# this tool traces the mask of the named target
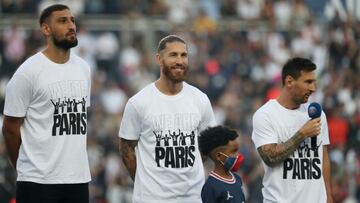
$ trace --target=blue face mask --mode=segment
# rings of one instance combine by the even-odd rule
[[[234,172],[238,171],[240,167],[244,160],[244,156],[240,153],[236,153],[238,154],[234,157],[232,157],[220,152],[222,154],[227,157],[225,161],[226,162],[219,161],[224,165],[224,169],[227,171],[231,171]]]

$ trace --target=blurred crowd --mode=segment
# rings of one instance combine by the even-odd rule
[[[190,65],[188,82],[196,86],[207,94],[211,100],[218,123],[235,128],[240,134],[240,152],[244,154],[245,161],[239,172],[244,181],[247,202],[252,203],[262,202],[261,190],[263,170],[260,159],[251,140],[252,118],[254,111],[270,98],[276,98],[280,91],[281,67],[290,57],[299,56],[312,59],[317,64],[317,91],[310,99],[321,103],[328,119],[330,139],[330,149],[332,188],[335,202],[360,202],[360,41],[360,21],[350,15],[345,16],[335,11],[331,19],[324,19],[308,7],[305,0],[172,0],[57,0],[2,0],[0,7],[1,15],[14,15],[21,13],[36,15],[42,8],[53,3],[63,3],[69,5],[75,15],[84,19],[88,15],[102,14],[120,16],[130,19],[164,19],[170,25],[170,29],[159,29],[151,33],[146,29],[132,33],[126,42],[119,43],[123,33],[119,30],[114,32],[104,31],[92,31],[92,27],[78,23],[78,35],[79,45],[72,50],[84,58],[91,66],[93,76],[91,106],[88,118],[88,153],[92,176],[90,185],[91,203],[124,203],[131,202],[133,184],[119,156],[117,135],[125,103],[129,97],[158,77],[160,68],[153,61],[158,40],[168,34],[178,34],[188,42]],[[15,23],[10,27],[0,29],[0,119],[1,123],[5,88],[8,81],[19,65],[27,58],[43,48],[44,40],[38,29],[23,29]],[[5,202],[14,196],[15,171],[9,165],[2,136],[0,140],[0,202]],[[239,24],[226,24],[228,19],[242,22],[243,28],[235,27]],[[152,43],[144,43],[148,34],[154,36]],[[205,163],[205,170],[209,172],[209,163]]]

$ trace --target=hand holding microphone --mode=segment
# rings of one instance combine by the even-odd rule
[[[311,140],[312,145],[310,146],[316,146],[316,136],[320,134],[321,128],[321,120],[320,118],[322,110],[322,109],[319,103],[314,102],[310,104],[308,108],[308,114],[311,119],[303,125],[303,127],[298,131],[304,135],[304,138],[308,137],[312,137],[312,142]]]
[[[308,108],[308,113],[309,117],[313,120],[317,118],[320,119],[321,114],[322,110],[321,105],[315,102],[314,102],[310,104]],[[317,139],[316,137],[312,137],[311,140],[311,148],[316,148],[317,146]],[[321,130],[321,122],[319,121],[320,126],[318,127],[318,131],[317,135],[320,134]]]
[[[322,109],[320,104],[315,102],[313,102],[309,105],[308,110],[308,114],[311,119],[319,118],[321,115]]]

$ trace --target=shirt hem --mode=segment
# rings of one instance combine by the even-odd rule
[[[52,180],[46,179],[37,178],[25,177],[19,177],[18,176],[17,181],[21,181],[32,182],[42,184],[74,184],[83,183],[87,183],[91,181],[91,178],[80,179],[78,180],[70,179],[72,180],[67,180],[51,179]]]

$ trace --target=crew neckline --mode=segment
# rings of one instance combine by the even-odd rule
[[[295,113],[299,111],[302,111],[300,110],[304,107],[303,106],[301,103],[300,106],[298,108],[294,109],[289,109],[280,104],[276,99],[272,99],[272,100],[276,105],[280,107],[280,109],[289,113]]]
[[[40,53],[42,57],[43,57],[49,62],[52,64],[60,66],[61,65],[65,65],[69,63],[70,63],[71,59],[71,52],[69,58],[65,63],[57,63],[53,61],[49,58],[41,51],[38,53]]]
[[[173,95],[167,95],[163,93],[156,87],[155,82],[154,83],[153,81],[152,86],[157,94],[158,95],[163,98],[171,100],[174,100],[182,97],[184,93],[184,91],[186,84],[187,83],[183,82],[183,86],[181,90],[177,94]]]
[[[230,179],[226,178],[223,177],[213,171],[211,171],[209,175],[215,178],[215,179],[219,179],[218,180],[228,184],[234,184],[236,181],[234,176],[233,173],[230,172],[230,173],[232,177]]]

